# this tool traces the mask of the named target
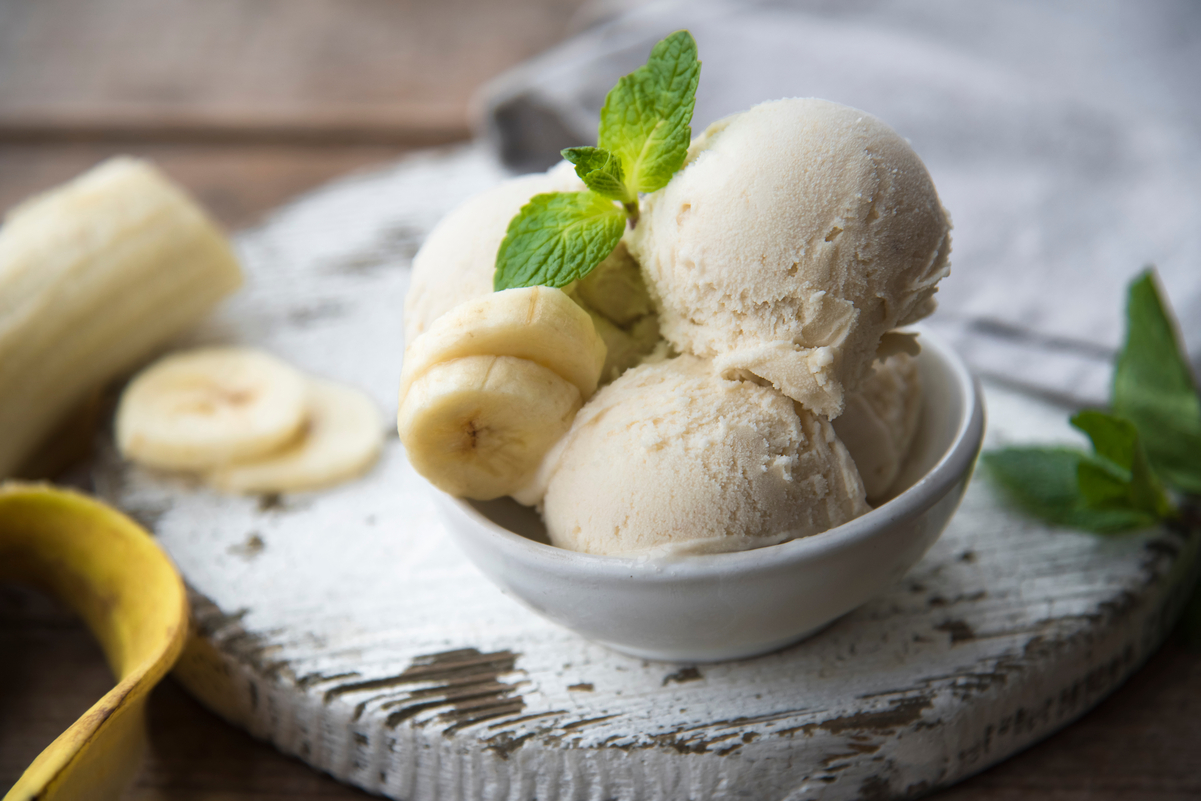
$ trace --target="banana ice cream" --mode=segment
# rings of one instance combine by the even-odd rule
[[[847,521],[868,510],[858,471],[828,421],[799,407],[775,390],[747,381],[724,380],[709,361],[686,355],[636,367],[596,394],[575,419],[572,428],[543,464],[545,488],[543,514],[552,544],[573,550],[601,554],[625,553],[659,547],[679,553],[713,553],[758,547],[814,534]]]
[[[948,272],[950,224],[923,164],[900,136],[869,114],[822,100],[796,99],[767,103],[716,123],[693,142],[684,167],[661,189],[643,197],[622,242],[597,268],[556,295],[557,302],[582,306],[604,346],[599,380],[564,401],[562,412],[542,412],[541,384],[516,374],[507,380],[490,368],[475,379],[438,384],[438,393],[402,389],[400,429],[413,464],[438,487],[479,500],[506,494],[539,509],[555,546],[596,554],[711,553],[754,548],[820,533],[869,511],[868,500],[886,500],[915,435],[922,400],[913,335],[896,330],[932,312],[937,282]],[[579,190],[577,175],[565,163],[544,174],[513,180],[461,206],[439,225],[415,260],[412,289],[406,304],[406,376],[443,333],[476,348],[486,331],[503,327],[506,344],[542,336],[523,314],[503,316],[519,289],[492,292],[494,264],[509,221],[536,192]],[[550,347],[587,361],[585,350],[557,334],[528,353],[507,346],[487,357],[525,360],[546,367]],[[491,414],[482,398],[525,398]],[[469,307],[477,312],[460,332],[447,322]],[[455,455],[430,438],[444,428]],[[487,487],[470,477],[487,467]]]
[[[923,395],[916,362],[909,354],[899,353],[876,363],[872,371],[856,391],[847,395],[844,413],[833,421],[834,429],[854,460],[864,484],[867,498],[873,504],[885,499],[890,488],[896,480],[916,433],[921,412]]]
[[[563,162],[547,172],[513,178],[464,202],[439,222],[414,258],[412,278],[404,309],[406,342],[412,342],[444,314],[465,302],[492,294],[496,255],[510,221],[536,193],[569,192],[585,189],[570,163]],[[656,312],[639,271],[623,243],[586,277],[563,289],[588,313],[608,350],[601,380],[611,381],[653,349],[660,339]]]
[[[834,418],[842,412],[846,394],[866,378],[885,333],[931,313],[937,281],[947,274],[950,224],[924,165],[905,140],[881,121],[859,110],[818,99],[786,99],[763,104],[714,124],[691,146],[688,165],[661,190],[645,198],[641,220],[627,239],[659,308],[661,333],[680,351],[711,359],[723,376],[761,378],[814,412]]]

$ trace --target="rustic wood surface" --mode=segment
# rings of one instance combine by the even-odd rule
[[[1110,539],[1045,528],[1005,509],[983,481],[975,481],[944,536],[905,580],[804,644],[756,659],[701,666],[645,662],[598,647],[524,610],[478,574],[443,532],[424,482],[415,475],[393,437],[373,473],[336,491],[283,497],[233,498],[122,461],[103,435],[93,475],[97,492],[152,527],[191,587],[197,634],[175,673],[189,690],[224,717],[341,779],[405,801],[501,799],[813,799],[904,798],[952,784],[1064,726],[1113,690],[1158,647],[1195,574],[1197,539],[1170,531]],[[472,147],[416,155],[393,167],[328,186],[238,239],[249,278],[247,288],[192,335],[195,342],[242,342],[267,348],[307,370],[358,385],[391,413],[400,366],[401,308],[413,250],[444,210],[502,177],[488,155]],[[1073,440],[1065,409],[989,384],[989,443]]]
[[[247,226],[289,196],[343,173],[388,161],[415,146],[467,134],[467,98],[474,85],[561,37],[578,2],[522,0],[499,9],[478,0],[449,4],[400,3],[342,2],[84,2],[0,0],[0,209],[75,174],[111,153],[132,152],[152,157],[192,190],[229,226]],[[1196,753],[1201,737],[1201,659],[1172,640],[1142,670],[1091,714],[1026,752],[937,796],[949,799],[1183,799],[1201,795]],[[8,786],[33,756],[111,684],[101,654],[78,623],[39,596],[9,587],[0,590],[0,788]],[[367,798],[214,718],[168,680],[150,703],[152,752],[131,798],[245,800]],[[271,30],[233,38],[224,47],[192,47],[182,40],[211,41],[261,13]],[[397,82],[397,64],[430,65],[420,80]],[[311,59],[314,40],[329,35],[320,60]],[[352,79],[362,84],[350,103],[341,96]],[[392,37],[363,37],[345,31],[388,30]],[[166,29],[174,32],[170,43],[144,44]],[[279,80],[290,81],[283,101],[272,97]],[[466,24],[475,32],[470,39],[457,36]],[[306,80],[296,79],[295,64],[305,67]]]

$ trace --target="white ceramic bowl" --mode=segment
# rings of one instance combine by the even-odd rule
[[[919,363],[926,399],[914,447],[897,481],[900,493],[864,516],[817,535],[745,552],[654,559],[589,555],[550,546],[538,514],[507,499],[485,502],[463,501],[435,491],[446,526],[469,558],[503,590],[539,614],[590,639],[642,658],[675,661],[712,661],[746,657],[774,650],[809,636],[884,590],[912,567],[940,535],[963,495],[983,438],[984,414],[980,389],[959,357],[935,337],[923,332]]]

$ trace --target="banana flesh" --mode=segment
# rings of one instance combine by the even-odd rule
[[[546,367],[574,385],[586,400],[596,390],[605,357],[605,343],[596,333],[589,315],[559,289],[538,286],[497,292],[459,305],[436,320],[406,348],[401,378],[401,396],[413,381],[434,365],[466,356],[510,356],[525,359]]]
[[[297,436],[306,422],[307,381],[299,371],[268,354],[248,348],[228,347],[199,349],[167,356],[140,373],[123,392],[116,416],[116,441],[123,456],[144,464],[165,469],[202,470],[259,457],[276,450]]]
[[[323,489],[357,477],[373,465],[381,449],[384,427],[383,421],[375,404],[362,392],[333,382],[311,379],[308,383],[307,418],[301,435],[296,441],[280,450],[252,461],[227,465],[208,474],[207,482],[221,490],[236,493],[295,492]]]
[[[380,414],[371,399],[356,389],[310,377],[265,352],[237,346],[199,349],[170,355],[149,366],[129,383],[118,405],[115,428],[118,447],[124,457],[151,467],[198,472],[215,488],[234,493],[298,492],[325,488],[361,475],[377,461],[385,431]]]
[[[92,391],[146,359],[163,344],[197,322],[242,282],[240,267],[227,241],[202,211],[149,164],[125,157],[108,161],[62,187],[27,201],[10,212],[0,230],[0,432],[0,478],[13,475],[66,414],[82,404]]]
[[[426,371],[412,384],[398,414],[398,427],[412,466],[439,489],[456,496],[487,500],[511,494],[535,471],[545,453],[565,434],[583,402],[578,389],[549,369],[530,361],[509,356],[469,356],[438,364]]]
[[[150,690],[171,668],[182,650],[188,627],[188,609],[184,587],[173,565],[145,530],[117,511],[75,492],[40,485],[9,483],[0,485],[0,580],[15,580],[40,585],[76,611],[100,641],[118,683],[37,757],[6,795],[3,801],[116,799],[137,771],[145,740],[144,704]]]
[[[566,432],[580,407],[596,390],[607,351],[589,316],[561,290],[543,287],[504,290],[463,303],[440,317],[405,349],[397,427],[412,466],[436,487],[456,496],[485,500],[512,494],[534,473],[544,455]]]

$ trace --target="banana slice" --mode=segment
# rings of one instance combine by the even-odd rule
[[[208,482],[220,490],[238,493],[291,492],[322,489],[356,477],[371,467],[379,456],[385,427],[375,403],[361,391],[325,380],[310,379],[309,384],[308,418],[300,439],[278,451],[254,461],[229,465],[207,474]]]
[[[544,287],[531,287],[500,291],[459,305],[439,318],[409,345],[405,352],[400,394],[404,397],[411,383],[437,364],[469,356],[509,356],[525,359],[549,369],[576,387],[584,400],[595,392],[605,360],[606,349],[588,314],[559,289]]]
[[[145,464],[170,469],[208,469],[229,463],[251,460],[278,449],[299,433],[307,415],[307,384],[300,372],[270,355],[253,349],[232,347],[201,349],[165,357],[136,377],[122,395],[116,418],[116,440],[122,455]]]
[[[432,365],[411,383],[398,413],[398,430],[413,467],[440,490],[459,496],[483,501],[513,493],[538,466],[544,453],[567,431],[582,402],[580,390],[551,370],[530,360],[509,356],[470,356]]]

